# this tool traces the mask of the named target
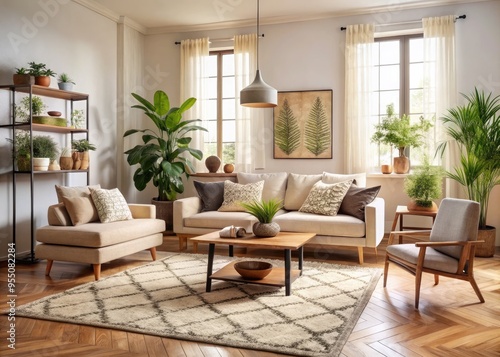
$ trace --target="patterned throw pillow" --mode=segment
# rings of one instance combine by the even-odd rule
[[[125,199],[121,193],[117,188],[109,190],[103,189],[96,189],[90,188],[91,196],[98,213],[99,218],[102,223],[105,223],[133,219],[131,212]]]
[[[315,184],[314,185],[302,206],[300,207],[299,211],[304,212],[324,215],[335,216],[339,209],[344,197],[352,184],[353,180],[346,181],[334,184],[327,184],[320,181]]]
[[[247,211],[240,205],[241,202],[245,202],[250,203],[254,201],[260,201],[262,197],[262,193],[264,185],[264,180],[258,182],[244,185],[240,184],[234,183],[228,180],[224,181],[224,201],[218,211],[228,212],[229,211],[239,211],[243,212]]]

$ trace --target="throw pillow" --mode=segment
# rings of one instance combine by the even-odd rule
[[[254,183],[259,181],[264,180],[264,186],[262,194],[262,200],[277,199],[283,203],[285,199],[285,195],[288,175],[286,172],[268,173],[259,174],[251,173],[245,173],[237,172],[237,179],[239,184],[245,184]]]
[[[101,187],[98,183],[97,185],[85,186],[65,186],[55,185],[56,195],[57,193],[58,202],[63,202],[62,198],[63,196],[70,197],[90,197],[90,192],[89,188],[91,188],[100,189]]]
[[[337,174],[325,172],[323,172],[322,178],[322,182],[330,184],[342,182],[348,180],[355,180],[358,187],[366,187],[366,173],[348,174]]]
[[[90,188],[91,196],[97,210],[99,218],[102,223],[106,223],[132,219],[132,215],[127,203],[120,191],[116,188],[110,190],[102,189],[96,189]]]
[[[193,181],[196,190],[201,200],[201,212],[212,211],[217,211],[221,206],[223,202],[224,198],[224,181],[214,182],[207,182]]]
[[[352,216],[364,221],[365,219],[365,206],[373,201],[377,196],[380,190],[381,186],[377,186],[368,188],[362,188],[358,187],[354,184],[352,184],[345,196],[343,200],[338,213]]]
[[[62,199],[68,213],[70,217],[72,224],[75,226],[91,222],[94,222],[99,220],[98,214],[95,206],[90,196],[82,197],[69,197],[63,196]]]
[[[315,184],[312,188],[304,203],[299,210],[300,212],[304,212],[324,215],[335,216],[339,209],[345,195],[352,183],[352,180],[348,180],[337,184],[327,184],[320,181]]]
[[[322,174],[306,175],[290,173],[288,177],[287,186],[285,197],[284,208],[287,210],[299,210],[303,204],[312,188],[315,183],[321,180]]]
[[[69,226],[73,225],[70,217],[68,211],[63,203],[60,203],[49,206],[47,216],[48,224],[52,226]]]
[[[218,210],[223,212],[234,211],[239,211],[243,212],[247,211],[239,204],[242,202],[250,203],[254,201],[260,201],[262,197],[262,193],[264,184],[264,181],[243,185],[226,180],[224,183],[224,200],[221,206]]]

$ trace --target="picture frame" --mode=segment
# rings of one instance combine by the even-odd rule
[[[333,90],[324,90],[288,91],[278,92],[278,104],[273,110],[273,155],[275,159],[332,159],[332,136],[333,114],[332,110],[333,94]]]

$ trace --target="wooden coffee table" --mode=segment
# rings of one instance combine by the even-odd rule
[[[213,279],[262,285],[268,285],[280,287],[285,286],[286,297],[291,294],[291,283],[302,274],[303,264],[303,246],[317,234],[313,233],[280,232],[277,236],[268,238],[258,238],[254,236],[249,236],[242,238],[221,238],[218,231],[192,238],[191,241],[196,244],[201,243],[209,243],[206,289],[206,293],[211,291],[211,283]],[[245,279],[239,275],[233,267],[236,262],[232,262],[216,272],[212,273],[215,249],[215,245],[230,245],[230,256],[232,256],[232,245],[244,247],[276,249],[284,251],[285,267],[274,267],[269,275],[260,280],[251,280]],[[299,255],[298,260],[298,270],[291,270],[291,250],[297,250]]]

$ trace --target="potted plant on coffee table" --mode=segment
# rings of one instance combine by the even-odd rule
[[[178,194],[184,191],[182,176],[189,177],[189,172],[196,172],[190,160],[190,156],[198,160],[202,160],[203,154],[200,150],[189,147],[193,139],[186,134],[195,131],[208,131],[203,127],[196,125],[199,119],[189,120],[182,120],[182,114],[193,106],[196,102],[196,98],[189,98],[179,107],[170,107],[170,100],[165,92],[159,90],[154,93],[153,103],[135,93],[131,94],[140,104],[132,106],[132,108],[140,109],[149,117],[156,127],[156,130],[146,129],[133,129],[125,131],[124,138],[140,132],[143,143],[136,146],[126,151],[127,161],[131,166],[139,165],[133,177],[135,187],[140,191],[144,190],[150,181],[158,190],[158,196],[152,199],[152,203],[156,205],[157,217],[165,219],[166,224],[166,232],[173,232],[173,202]]]
[[[381,144],[386,144],[397,148],[399,152],[399,157],[394,157],[394,172],[400,174],[409,173],[410,165],[409,159],[405,155],[405,150],[408,146],[416,148],[422,146],[425,133],[430,129],[432,125],[430,121],[420,117],[417,123],[412,124],[408,115],[404,114],[399,118],[394,113],[394,104],[389,104],[386,111],[387,115],[379,124],[375,125],[376,130],[372,137],[372,141]]]
[[[280,230],[280,226],[275,222],[272,221],[277,212],[281,209],[282,205],[281,201],[274,199],[269,200],[249,202],[241,202],[240,205],[247,210],[247,212],[257,218],[259,222],[255,223],[252,228],[253,234],[258,237],[273,237],[277,235]]]
[[[428,156],[425,156],[423,163],[420,167],[416,168],[413,173],[406,177],[404,183],[404,190],[411,200],[411,201],[407,206],[408,211],[422,211],[435,212],[438,208],[436,204],[433,200],[439,199],[442,194],[442,182],[444,175],[443,169],[439,166],[431,166]]]
[[[487,95],[476,88],[470,95],[464,95],[467,103],[448,110],[447,114],[442,118],[446,132],[452,141],[457,144],[460,151],[460,161],[452,172],[447,172],[447,176],[464,186],[466,190],[467,198],[480,203],[480,212],[478,240],[484,240],[485,242],[476,246],[476,256],[489,257],[494,255],[495,248],[496,228],[486,224],[490,194],[495,186],[500,184],[500,96],[493,97],[491,93]],[[437,147],[442,156],[445,149],[451,143],[444,141]]]

